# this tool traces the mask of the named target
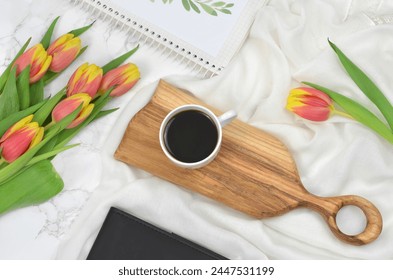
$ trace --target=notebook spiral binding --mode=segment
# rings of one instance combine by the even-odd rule
[[[162,52],[167,58],[171,58],[172,60],[180,65],[184,65],[190,72],[201,78],[209,78],[218,74],[223,68],[215,65],[211,65],[209,61],[204,61],[204,59],[186,49],[186,48],[169,40],[164,36],[146,27],[136,19],[134,19],[122,13],[107,5],[99,0],[69,0],[74,5],[104,21],[109,21],[109,24],[115,26],[120,30],[125,32],[132,39],[140,44],[156,50],[163,48]]]
[[[373,22],[375,25],[386,24],[393,24],[393,15],[378,15],[371,13],[367,13],[366,11],[365,15],[369,17]]]

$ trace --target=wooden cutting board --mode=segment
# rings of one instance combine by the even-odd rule
[[[160,125],[164,118],[172,109],[185,104],[197,104],[206,106],[219,116],[221,112],[207,105],[181,90],[161,80],[152,99],[144,108],[133,117],[115,154],[115,158],[178,185],[197,192],[223,203],[233,208],[259,219],[280,215],[299,207],[306,207],[318,212],[322,215],[337,238],[353,245],[363,245],[375,240],[382,231],[382,218],[377,208],[370,202],[362,197],[351,195],[332,197],[319,197],[309,193],[303,186],[297,171],[295,163],[286,147],[277,139],[271,135],[239,120],[235,120],[223,129],[223,138],[220,152],[213,162],[203,168],[191,170],[178,167],[168,160],[161,149],[159,141],[159,131]],[[361,208],[367,219],[367,226],[361,234],[351,236],[342,233],[336,225],[336,214],[344,205],[353,205]]]

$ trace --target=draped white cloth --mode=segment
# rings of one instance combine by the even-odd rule
[[[114,105],[121,107],[119,111],[95,123],[74,141],[83,143],[81,147],[67,152],[55,159],[54,164],[66,182],[65,193],[72,197],[72,190],[85,189],[87,194],[80,212],[60,237],[60,243],[55,257],[61,259],[85,259],[111,206],[117,207],[169,231],[173,232],[232,259],[393,259],[393,146],[359,123],[336,116],[323,123],[315,123],[298,118],[284,109],[289,90],[300,85],[303,80],[321,84],[357,100],[378,114],[377,110],[351,80],[328,45],[327,37],[334,42],[377,83],[389,99],[393,102],[393,75],[390,67],[393,63],[393,25],[389,25],[387,15],[393,15],[393,1],[329,0],[273,0],[260,10],[245,43],[230,65],[218,76],[202,81],[186,75],[177,75],[183,71],[166,59],[160,58],[159,51],[154,52],[142,47],[132,60],[141,67],[142,79],[130,93],[114,101]],[[369,245],[357,247],[343,243],[335,237],[319,214],[307,209],[298,209],[281,216],[262,220],[258,220],[227,207],[215,201],[177,186],[115,160],[113,155],[130,120],[151,98],[159,78],[163,78],[181,88],[188,90],[205,102],[222,110],[235,109],[240,119],[274,135],[287,145],[297,164],[301,178],[309,192],[322,196],[333,196],[349,194],[359,195],[373,202],[381,212],[384,224],[382,233],[378,239]],[[349,232],[358,231],[363,225],[356,211],[348,208],[338,219],[343,228]],[[119,54],[129,47],[120,33],[111,33],[111,53]],[[89,38],[105,30],[105,23],[98,22]],[[93,51],[101,47],[95,44]]]
[[[387,17],[374,17],[393,14],[393,6],[385,1],[303,1],[274,0],[259,11],[249,37],[231,65],[220,75],[207,80],[195,80],[182,76],[172,76],[165,78],[177,86],[188,90],[204,101],[222,110],[236,109],[240,119],[276,136],[288,146],[294,157],[304,184],[309,191],[319,196],[332,196],[348,194],[360,195],[372,201],[382,213],[384,225],[382,234],[376,241],[368,245],[359,247],[348,245],[335,238],[321,217],[311,210],[299,209],[279,217],[262,220],[258,220],[228,208],[219,203],[115,161],[112,156],[128,122],[137,111],[142,108],[153,94],[156,83],[147,86],[135,93],[134,97],[118,117],[116,126],[112,129],[101,154],[103,174],[99,185],[60,247],[57,258],[85,258],[94,240],[110,206],[116,206],[161,227],[190,239],[232,259],[393,259],[393,178],[391,170],[393,166],[393,146],[357,122],[335,116],[323,123],[315,123],[298,118],[284,109],[288,91],[304,80],[321,84],[357,100],[378,114],[376,109],[351,80],[326,42],[328,37],[373,78],[391,101],[393,101],[391,66],[393,62],[393,25],[385,24]],[[345,209],[338,219],[343,229],[350,233],[358,232],[363,225],[358,213],[353,209]]]

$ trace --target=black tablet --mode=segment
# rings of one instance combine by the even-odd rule
[[[224,257],[188,240],[177,235],[163,230],[119,209],[112,207],[107,216],[87,258],[93,260],[202,260],[225,259]]]

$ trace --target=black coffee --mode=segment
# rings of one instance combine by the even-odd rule
[[[205,159],[213,152],[216,147],[218,139],[218,133],[216,125],[210,117],[202,112],[196,110],[182,111],[171,118],[166,127],[164,136],[166,148],[173,157],[182,162],[191,163],[198,162]]]

